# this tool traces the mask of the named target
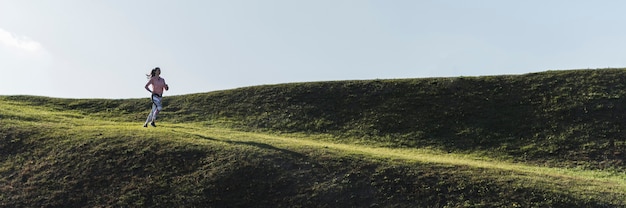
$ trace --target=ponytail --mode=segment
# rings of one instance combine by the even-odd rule
[[[161,69],[159,67],[155,67],[157,68],[152,69],[150,74],[146,74],[147,79],[151,79],[152,77],[156,76],[156,71]]]

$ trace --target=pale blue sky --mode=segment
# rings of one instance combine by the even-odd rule
[[[145,74],[158,65],[171,88],[165,96],[205,92],[256,85],[314,81],[521,74],[549,70],[626,67],[626,1],[538,0],[524,1],[490,0],[377,0],[118,0],[0,0],[0,95],[23,94],[70,98],[140,98],[150,96],[143,88],[146,81]]]

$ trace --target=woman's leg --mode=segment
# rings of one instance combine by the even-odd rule
[[[152,114],[152,121],[150,122],[154,123],[156,121],[158,113],[160,112],[158,108],[158,106],[157,108],[155,104],[155,108]]]
[[[154,114],[157,108],[156,104],[153,103],[151,110],[149,114],[145,123],[144,122],[144,127],[147,127],[148,123],[153,122]]]
[[[157,96],[153,96],[154,110],[152,117],[152,122],[156,121],[158,115],[162,109],[162,97]]]

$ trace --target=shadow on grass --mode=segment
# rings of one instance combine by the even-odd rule
[[[307,156],[300,153],[284,149],[278,148],[274,146],[268,144],[256,142],[252,142],[248,141],[246,142],[236,141],[222,140],[205,136],[204,135],[196,134],[190,134],[200,138],[212,141],[215,141],[224,142],[235,145],[244,145],[251,146],[263,149],[271,150],[279,152],[295,157],[299,158],[303,158]]]

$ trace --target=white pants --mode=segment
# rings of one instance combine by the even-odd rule
[[[163,108],[161,100],[162,100],[162,97],[156,94],[153,94],[151,98],[153,105],[152,103],[152,108],[150,112],[146,121],[146,123],[153,122],[156,120],[158,114],[162,109]]]

